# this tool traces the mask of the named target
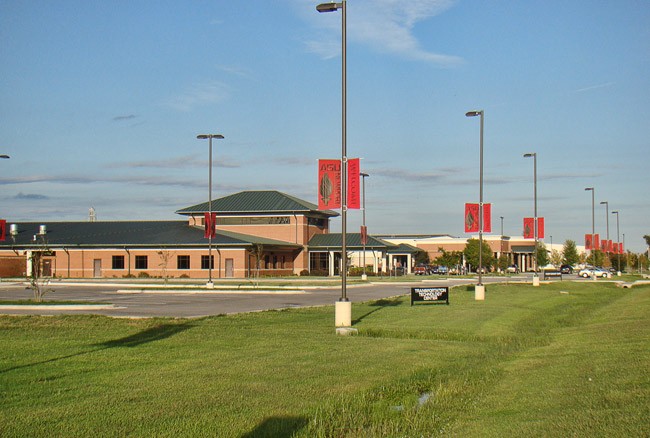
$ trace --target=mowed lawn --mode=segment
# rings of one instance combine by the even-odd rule
[[[603,281],[583,283],[560,282],[535,288],[529,285],[488,285],[484,302],[474,301],[474,292],[465,287],[451,289],[451,305],[417,304],[411,307],[407,297],[353,305],[353,317],[359,336],[335,336],[333,306],[214,317],[196,320],[158,319],[114,319],[96,316],[31,317],[0,316],[0,437],[104,436],[203,436],[236,437],[277,436],[325,437],[516,436],[649,436],[650,424],[650,285],[624,289]]]

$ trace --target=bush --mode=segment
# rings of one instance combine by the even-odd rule
[[[140,272],[137,277],[140,278],[150,278],[150,275],[146,272]]]

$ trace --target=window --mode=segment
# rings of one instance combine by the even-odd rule
[[[290,216],[275,216],[271,217],[217,217],[217,225],[285,225],[290,224]]]
[[[136,255],[135,258],[135,269],[147,269],[148,267],[148,256],[144,255]]]
[[[210,268],[214,269],[214,256],[201,255],[201,269],[210,269]]]
[[[120,269],[120,270],[125,268],[125,261],[124,256],[120,255],[116,256],[112,256],[112,269],[116,270]]]
[[[185,270],[190,269],[190,256],[188,255],[181,255],[177,256],[177,269],[181,270]]]

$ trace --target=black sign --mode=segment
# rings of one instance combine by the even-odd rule
[[[562,280],[562,275],[561,271],[553,270],[545,270],[544,272],[543,270],[544,276],[544,280],[548,279],[549,278],[560,278],[558,279]]]
[[[449,287],[415,287],[411,289],[411,307],[413,303],[418,301],[423,302],[443,303],[449,304]]]

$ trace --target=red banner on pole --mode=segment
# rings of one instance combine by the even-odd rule
[[[353,158],[348,160],[347,171],[347,209],[361,209],[360,192],[360,158]]]
[[[600,247],[600,236],[599,234],[595,234],[594,237],[593,248],[594,250],[598,250]]]
[[[0,220],[0,241],[5,241],[6,237],[6,220]]]
[[[585,250],[591,250],[592,248],[592,235],[590,234],[585,234]]]
[[[621,241],[621,243],[619,243],[619,254],[625,254],[624,249],[624,245]]]
[[[464,218],[465,226],[465,233],[471,233],[479,231],[479,204],[469,203],[465,203],[465,214]]]
[[[537,219],[538,231],[537,229],[538,239],[543,239],[545,236],[545,224],[544,217],[538,217]]]
[[[492,232],[491,227],[491,204],[489,203],[484,203],[483,206],[483,232],[488,233]]]
[[[318,206],[319,210],[337,209],[341,207],[341,164],[340,160],[324,159],[319,159],[318,164]]]
[[[360,228],[361,228],[361,241],[362,245],[366,245],[368,241],[367,237],[367,227],[362,225]]]
[[[212,213],[206,212],[204,215],[204,238],[216,238],[216,213]]]
[[[619,252],[619,244],[618,242],[614,242],[613,245],[613,252],[614,254],[618,254]]]
[[[523,231],[523,237],[526,239],[534,239],[534,218],[530,217],[528,218],[524,218],[523,221],[524,226]]]

